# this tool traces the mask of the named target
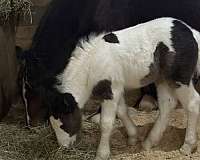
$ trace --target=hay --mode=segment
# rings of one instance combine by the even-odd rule
[[[0,0],[0,21],[3,22],[4,22],[9,19],[9,18],[11,14],[17,17],[20,15],[27,15],[31,16],[31,8],[32,4],[31,0]]]
[[[12,108],[11,112],[7,118],[2,122],[0,124],[0,160],[93,160],[95,155],[96,150],[97,142],[88,142],[89,139],[91,139],[92,135],[96,134],[99,130],[97,125],[93,123],[86,121],[83,124],[84,131],[82,133],[83,139],[73,148],[68,149],[64,147],[59,147],[53,130],[49,126],[43,125],[29,129],[24,127],[24,112],[22,108]]]
[[[34,127],[29,130],[24,127],[24,111],[21,106],[21,108],[13,108],[8,117],[4,121],[0,123],[0,160],[93,160],[95,156],[96,150],[100,137],[99,126],[89,121],[84,121],[83,126],[82,136],[82,140],[73,148],[67,149],[63,147],[59,147],[54,133],[50,127],[43,125],[38,126],[40,127]],[[126,135],[125,130],[120,121],[115,124],[115,128],[113,131],[111,143],[111,160],[129,160],[133,159],[138,160],[150,160],[155,159],[160,160],[164,160],[168,159],[173,160],[200,160],[200,147],[198,147],[197,152],[187,157],[180,154],[178,150],[182,144],[184,139],[186,122],[186,116],[183,109],[177,109],[172,113],[170,117],[169,126],[162,139],[160,144],[155,148],[150,151],[143,151],[139,142],[135,147],[127,146],[126,142],[127,138]],[[139,139],[143,140],[146,136],[153,123],[157,117],[158,113],[157,111],[154,111],[150,113],[142,112],[137,112],[130,116],[139,127]],[[200,126],[198,126],[198,135],[200,138]],[[198,146],[200,146],[200,140],[198,140]]]
[[[0,124],[0,130],[1,128],[0,137],[1,135],[0,144],[0,159],[3,160],[59,160],[90,160],[94,159],[95,152],[95,148],[97,148],[92,145],[90,147],[88,144],[88,138],[86,138],[82,141],[74,148],[67,149],[63,147],[59,147],[53,131],[49,128],[51,127],[42,126],[35,128],[30,129],[30,130],[14,125],[10,125]],[[86,136],[85,134],[84,137]]]

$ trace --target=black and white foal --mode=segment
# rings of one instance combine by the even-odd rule
[[[187,112],[188,117],[188,121],[184,143],[180,150],[185,154],[189,154],[196,147],[197,137],[196,129],[199,111],[200,98],[191,81],[193,74],[197,67],[198,54],[199,52],[198,46],[200,37],[199,33],[191,28],[181,21],[171,18],[161,18],[129,28],[111,33],[94,36],[90,36],[88,41],[82,41],[75,49],[67,67],[57,78],[60,83],[56,87],[63,95],[65,105],[56,107],[61,110],[66,106],[73,114],[77,109],[82,109],[88,98],[92,95],[102,99],[101,130],[101,137],[96,156],[96,160],[107,160],[110,154],[110,147],[109,142],[116,115],[121,119],[124,124],[127,131],[129,144],[134,144],[137,140],[137,130],[127,113],[127,107],[124,100],[124,88],[138,88],[146,86],[151,83],[155,83],[157,88],[160,114],[156,122],[148,136],[142,144],[145,149],[149,149],[158,143],[167,126],[169,114],[176,106],[178,99]],[[76,138],[76,134],[67,132],[67,125],[61,122],[59,118],[51,116],[50,120],[55,131],[60,145],[69,146]]]

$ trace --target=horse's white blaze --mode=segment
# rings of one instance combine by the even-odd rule
[[[78,136],[74,135],[70,137],[70,135],[62,129],[59,127],[63,124],[62,123],[59,119],[57,120],[52,116],[51,115],[50,120],[52,127],[54,130],[55,131],[58,142],[58,144],[62,146],[69,147],[75,143],[76,141],[76,137]]]

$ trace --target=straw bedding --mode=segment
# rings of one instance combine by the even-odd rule
[[[11,14],[17,17],[19,14],[22,15],[26,14],[31,15],[31,8],[32,4],[31,0],[0,0],[0,20],[1,22],[5,22],[9,18]]]
[[[89,121],[83,122],[82,140],[77,144],[75,148],[66,149],[58,146],[54,133],[49,125],[41,125],[27,130],[24,126],[24,111],[22,107],[18,107],[12,109],[8,117],[4,121],[0,123],[0,160],[93,160],[95,156],[95,152],[99,141],[100,135],[99,126]],[[196,152],[190,156],[184,156],[180,154],[178,150],[184,141],[186,122],[186,117],[183,109],[178,108],[170,117],[169,126],[162,139],[160,144],[155,148],[148,152],[142,150],[140,143],[133,147],[127,146],[126,143],[126,135],[125,130],[120,121],[118,120],[115,125],[115,129],[113,131],[111,142],[111,151],[112,153],[111,160],[159,160],[164,160],[168,159],[173,160],[200,160],[200,142],[198,139],[198,148]],[[158,114],[158,111],[146,112],[138,112],[131,108],[130,113],[132,118],[139,128],[140,141],[144,139],[156,118]],[[94,108],[96,104],[95,102],[89,102],[87,107]],[[130,104],[132,97],[127,97]],[[198,131],[200,131],[200,127],[198,125]]]

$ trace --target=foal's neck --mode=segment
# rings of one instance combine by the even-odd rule
[[[88,77],[90,61],[90,57],[88,54],[80,53],[80,55],[73,55],[71,58],[69,63],[63,72],[63,73],[58,76],[58,78],[61,83],[61,85],[56,87],[63,93],[70,93],[73,95],[79,106],[79,108],[83,108],[84,104],[86,103],[90,96],[91,92],[91,88],[89,85],[88,81]]]

